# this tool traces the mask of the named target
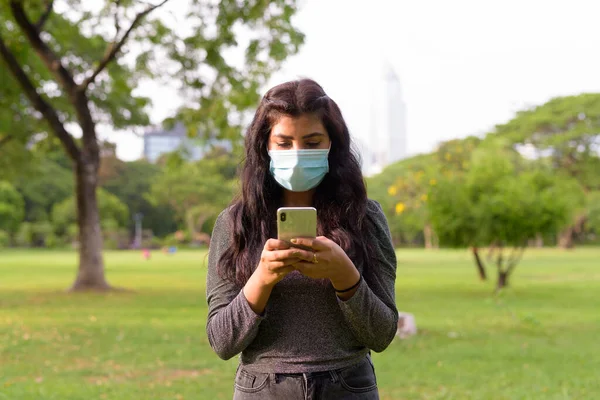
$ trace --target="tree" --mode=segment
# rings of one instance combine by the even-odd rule
[[[73,183],[71,170],[65,168],[48,158],[44,158],[30,164],[30,170],[26,173],[20,173],[17,177],[15,186],[22,195],[25,201],[25,220],[30,222],[39,221],[49,221],[53,205],[71,196],[73,192]]]
[[[432,227],[428,212],[427,203],[431,187],[435,186],[440,176],[447,177],[463,173],[469,169],[469,163],[473,150],[479,146],[481,139],[474,137],[468,137],[464,139],[456,139],[441,143],[434,152],[415,156],[402,160],[389,166],[380,174],[368,179],[369,195],[380,202],[388,218],[392,234],[396,242],[412,243],[417,242],[424,243],[426,248],[437,247],[436,235]]]
[[[575,96],[557,97],[539,106],[519,112],[511,121],[496,127],[494,134],[507,139],[511,142],[533,151],[536,157],[549,160],[551,166],[559,173],[564,173],[577,180],[586,191],[600,190],[600,113],[600,93],[585,93]],[[568,248],[572,247],[574,234],[582,230],[587,218],[588,211],[584,208],[573,215],[573,222],[560,234],[560,247]]]
[[[103,226],[126,227],[130,219],[130,214],[126,204],[122,202],[115,196],[102,189],[98,189],[98,199],[99,215]],[[77,222],[76,205],[76,199],[72,196],[54,205],[52,212],[52,221],[58,234],[63,234],[67,232],[69,227]]]
[[[587,196],[588,206],[587,204],[588,215],[587,224],[590,230],[594,232],[596,236],[600,236],[600,191],[596,191],[591,193]]]
[[[447,177],[453,174],[464,173],[469,170],[471,158],[473,153],[482,143],[482,139],[472,136],[470,136],[463,139],[455,139],[444,142],[439,145],[435,153],[437,159],[441,174]]]
[[[396,243],[405,243],[409,244],[417,242],[431,244],[431,237],[427,235],[427,217],[424,205],[427,200],[428,186],[436,181],[433,175],[437,174],[435,159],[431,154],[415,156],[402,160],[387,167],[380,174],[367,179],[367,184],[369,196],[380,203],[388,219],[392,236]]]
[[[104,274],[103,248],[97,194],[100,151],[96,127],[99,123],[112,125],[116,129],[148,124],[146,110],[149,100],[134,94],[142,79],[158,79],[162,76],[180,80],[182,92],[196,108],[184,108],[180,114],[188,126],[197,125],[189,132],[199,132],[198,124],[206,134],[238,135],[243,112],[257,102],[259,90],[287,56],[296,52],[304,38],[289,22],[296,9],[294,0],[253,0],[245,2],[226,0],[214,3],[191,0],[186,14],[187,30],[176,29],[177,24],[158,18],[154,12],[169,0],[164,0],[151,4],[144,1],[106,0],[100,12],[90,6],[89,2],[63,0],[60,7],[54,8],[54,0],[13,0],[0,3],[0,56],[13,79],[2,79],[0,97],[10,111],[0,113],[0,118],[19,124],[15,133],[23,144],[35,136],[56,136],[72,161],[75,178],[76,206],[80,240],[78,273],[71,290],[110,290]],[[224,53],[243,53],[243,66],[238,68]],[[80,130],[81,140],[76,140],[75,133]],[[2,141],[13,140],[2,133]]]
[[[539,234],[548,234],[567,224],[571,217],[574,206],[583,196],[582,190],[577,182],[571,178],[557,178],[551,170],[522,159],[516,152],[496,147],[476,149],[470,160],[470,168],[465,174],[445,177],[432,189],[428,206],[434,228],[442,244],[457,247],[467,246],[478,247],[494,245],[494,259],[497,269],[497,288],[500,289],[508,285],[510,277],[529,242]],[[476,256],[476,263],[482,263],[481,257]]]
[[[8,181],[0,181],[0,231],[3,231],[9,234],[12,234],[16,232],[23,218],[25,210],[23,198],[15,188]]]
[[[143,160],[128,162],[123,162],[119,160],[112,163],[118,171],[118,173],[108,176],[103,179],[102,188],[108,192],[116,196],[125,204],[126,204],[132,215],[138,213],[143,214],[143,227],[152,230],[153,234],[159,236],[163,236],[176,230],[177,224],[174,216],[175,212],[169,204],[161,204],[155,205],[148,199],[148,195],[153,184],[162,174],[161,167]],[[134,231],[134,222],[131,218],[128,227],[130,231]]]
[[[397,174],[395,181],[387,188],[387,194],[392,198],[393,210],[391,226],[397,225],[401,231],[406,241],[411,242],[421,235],[426,248],[435,248],[435,241],[426,204],[428,200],[430,187],[437,185],[438,175],[438,168],[431,156],[430,159],[416,160],[406,166],[407,168]]]
[[[192,235],[202,230],[207,220],[214,216],[224,209],[233,197],[236,183],[237,159],[235,155],[217,150],[202,160],[192,163],[183,162],[178,165],[174,162],[164,170],[163,174],[156,179],[151,188],[150,197],[156,205],[168,205],[174,209],[178,220],[186,225]]]

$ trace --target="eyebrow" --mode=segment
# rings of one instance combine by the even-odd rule
[[[318,132],[314,132],[303,136],[302,138],[305,139],[321,136],[326,136],[322,133]],[[295,138],[294,137],[282,134],[283,133],[278,133],[273,136],[275,136],[279,138],[290,140],[292,140]]]

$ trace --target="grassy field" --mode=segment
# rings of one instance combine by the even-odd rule
[[[112,284],[133,289],[131,293],[94,294],[69,294],[64,291],[74,279],[76,254],[67,252],[33,251],[0,251],[0,399],[23,400],[136,399],[230,399],[237,360],[221,361],[209,347],[204,329],[207,309],[204,294],[206,260],[204,252],[180,252],[171,256],[155,252],[150,261],[143,261],[139,252],[106,252],[107,275]],[[374,355],[382,399],[600,399],[600,249],[587,248],[569,252],[557,250],[529,250],[515,273],[511,288],[497,296],[493,296],[493,283],[479,283],[469,254],[464,251],[441,251],[399,250],[398,257],[397,303],[400,309],[415,314],[420,331],[418,336],[405,341],[395,340],[385,352]]]

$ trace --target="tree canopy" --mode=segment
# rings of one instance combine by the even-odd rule
[[[294,28],[290,19],[296,11],[296,2],[292,0],[209,1],[191,0],[170,13],[158,12],[168,1],[107,0],[100,2],[81,2],[73,0],[12,0],[0,2],[0,57],[7,68],[0,71],[3,84],[0,91],[0,151],[8,143],[14,148],[15,160],[22,159],[28,147],[23,144],[56,138],[73,164],[77,217],[80,241],[78,275],[72,288],[76,290],[111,289],[104,276],[103,248],[97,193],[101,154],[96,126],[103,124],[118,130],[149,125],[148,100],[136,90],[148,80],[179,83],[179,90],[185,101],[176,118],[186,124],[190,135],[200,134],[203,138],[222,137],[238,144],[245,111],[257,104],[260,90],[286,57],[298,51],[304,36]]]
[[[25,214],[25,208],[23,198],[13,185],[6,181],[0,181],[0,231],[4,231],[8,233],[14,233],[18,228]]]

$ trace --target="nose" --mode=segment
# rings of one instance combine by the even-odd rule
[[[298,150],[307,149],[310,148],[304,143],[298,141],[294,141],[292,144],[292,147],[294,150]]]

